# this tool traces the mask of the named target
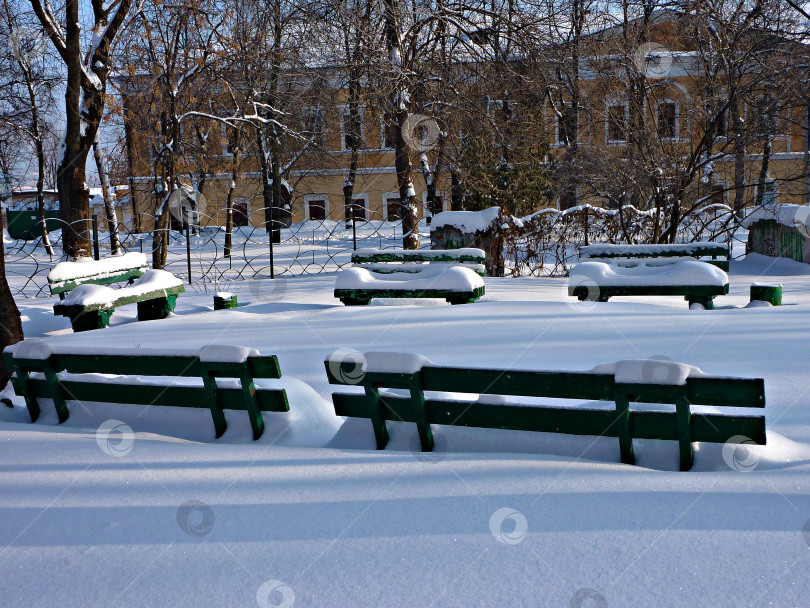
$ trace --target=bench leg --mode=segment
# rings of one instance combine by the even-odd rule
[[[680,396],[676,398],[676,419],[680,458],[680,471],[687,471],[691,469],[693,464],[693,450],[691,436],[691,417],[690,404],[686,396]]]
[[[211,411],[215,429],[215,438],[221,438],[227,428],[227,424],[224,415],[224,413],[219,403],[218,390],[215,377],[213,373],[203,367],[203,372],[202,374],[204,386],[208,400],[208,404]]]
[[[82,313],[71,319],[71,325],[74,332],[79,332],[100,329],[109,327],[109,322],[114,310],[100,310],[98,311],[91,311]]]
[[[138,321],[165,319],[175,308],[177,295],[169,295],[164,298],[158,298],[137,303],[138,317]]]
[[[409,388],[414,415],[420,440],[421,448],[422,452],[432,452],[434,445],[434,441],[429,421],[427,417],[426,407],[424,393],[421,386],[420,376],[417,372],[413,377]]]
[[[706,310],[713,310],[713,296],[686,296],[686,298],[690,307],[695,303],[702,305]]]
[[[382,405],[379,391],[375,386],[364,385],[367,402],[370,408],[370,419],[372,423],[378,451],[384,449],[389,439],[385,418],[382,412]]]
[[[447,302],[452,305],[459,305],[464,304],[473,303],[479,298],[475,296],[461,295],[460,296],[448,297],[446,299]]]
[[[16,371],[17,377],[14,386],[16,392],[24,397],[32,424],[39,418],[41,411],[39,406],[35,387],[30,378],[28,370],[24,368],[18,367]]]
[[[629,401],[626,394],[619,394],[615,396],[617,432],[619,440],[621,462],[625,464],[634,464],[635,462],[632,437],[630,429],[630,418]]]
[[[342,303],[346,306],[357,306],[368,305],[370,302],[370,300],[357,298],[345,297],[340,299]]]
[[[262,435],[264,430],[264,422],[261,413],[256,395],[256,388],[252,377],[249,373],[245,372],[240,375],[241,388],[252,427],[254,441],[259,439]]]
[[[63,423],[69,418],[69,411],[55,370],[50,361],[46,361],[42,368],[45,375],[51,397],[58,415],[59,423]]]

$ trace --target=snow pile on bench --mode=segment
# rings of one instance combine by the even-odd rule
[[[363,355],[366,362],[365,371],[375,373],[398,373],[411,374],[420,371],[423,366],[428,365],[434,365],[431,360],[421,355],[413,353],[398,352],[372,351],[367,352]]]
[[[182,281],[166,270],[149,270],[132,285],[119,289],[114,289],[104,286],[88,284],[78,286],[67,295],[64,301],[55,306],[65,306],[76,305],[85,306],[100,305],[112,307],[119,298],[144,295],[156,291],[169,289],[183,285]]]
[[[770,220],[791,228],[801,225],[807,225],[810,218],[810,208],[805,206],[782,203],[777,203],[759,206],[746,217],[741,223],[744,228],[750,228],[755,222]]]
[[[431,221],[431,227],[434,229],[450,226],[456,228],[464,233],[483,232],[491,228],[497,221],[500,216],[501,211],[500,207],[491,207],[482,211],[475,212],[471,211],[447,211],[436,214]]]
[[[361,267],[354,267],[343,269],[338,275],[335,286],[335,290],[358,290],[379,289],[403,291],[415,291],[437,289],[455,292],[470,292],[478,288],[484,287],[484,280],[473,270],[460,266],[447,266],[430,264],[414,278],[403,279],[401,274],[386,274],[374,272]]]
[[[617,384],[647,384],[684,386],[689,377],[707,376],[700,368],[691,365],[667,360],[651,359],[633,359],[598,365],[589,371],[593,373],[603,375],[613,375]]]
[[[352,258],[370,258],[374,256],[381,255],[389,256],[402,259],[404,261],[412,261],[414,258],[425,259],[451,257],[456,258],[466,257],[485,258],[485,252],[477,248],[463,248],[446,250],[422,249],[417,250],[361,248],[353,252]],[[434,217],[438,218],[440,214]]]
[[[102,278],[116,275],[129,270],[149,267],[145,253],[131,252],[120,256],[113,256],[100,260],[94,260],[90,258],[84,258],[74,262],[59,262],[48,274],[47,279],[49,283],[60,283],[85,278]]]
[[[721,243],[709,242],[696,242],[692,243],[660,244],[642,244],[638,245],[620,244],[601,244],[584,246],[581,250],[582,259],[607,256],[616,257],[631,257],[641,255],[651,256],[673,254],[680,254],[687,256],[702,249],[715,249],[725,245]]]
[[[727,274],[717,267],[707,263],[694,260],[686,260],[665,266],[651,265],[643,263],[630,267],[605,262],[587,261],[577,265],[570,271],[569,285],[595,284],[599,286],[725,286],[729,282]]]
[[[247,361],[248,357],[257,357],[261,355],[257,349],[240,346],[213,344],[205,347],[200,351],[199,356],[200,361],[204,362],[219,363],[242,363]]]

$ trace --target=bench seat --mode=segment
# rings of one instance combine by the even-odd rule
[[[54,315],[68,317],[75,332],[106,328],[115,309],[128,304],[137,303],[139,321],[162,319],[175,309],[177,296],[185,290],[182,281],[166,271],[160,270],[148,270],[131,286],[118,289],[97,285],[87,284],[80,285],[71,291],[63,301],[54,305]]]
[[[459,266],[439,266],[431,264],[418,273],[388,273],[380,273],[357,267],[348,268],[341,271],[336,281],[334,295],[346,305],[365,305],[375,298],[441,298],[452,304],[472,303],[484,295],[485,291],[484,281],[474,270]]]
[[[721,269],[707,263],[689,259],[663,264],[657,260],[632,262],[634,263],[585,261],[574,267],[569,273],[568,294],[582,300],[605,302],[613,296],[683,296],[691,304],[699,304],[708,309],[713,309],[713,297],[728,294],[729,288],[728,276]]]

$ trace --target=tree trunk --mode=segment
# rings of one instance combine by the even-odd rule
[[[403,244],[404,249],[419,249],[420,245],[416,195],[411,176],[412,170],[409,147],[404,138],[404,127],[409,114],[410,99],[406,81],[407,76],[403,72],[397,0],[384,0],[384,26],[387,49],[389,53],[393,75],[397,82],[394,117],[397,125],[395,148],[395,163],[402,220]]]
[[[103,151],[101,149],[99,142],[99,135],[97,133],[93,143],[94,156],[101,183],[102,195],[104,203],[106,221],[110,240],[111,254],[116,255],[121,252],[121,246],[118,231],[118,223],[115,211],[113,196]]]
[[[24,339],[20,314],[11,292],[6,276],[4,250],[4,244],[0,238],[0,320],[0,352],[8,346]],[[0,357],[0,390],[5,387],[11,375]],[[0,213],[0,233],[3,233],[3,217]]]
[[[739,109],[739,103],[736,96],[731,101],[729,105],[729,114],[731,118],[732,133],[734,142],[734,201],[733,206],[735,213],[738,217],[742,217],[743,209],[745,205],[745,159],[746,153],[743,135],[743,121]]]
[[[232,165],[231,180],[226,200],[226,225],[224,249],[224,257],[231,258],[233,223],[233,196],[236,188],[236,184],[238,177],[240,162],[240,154],[239,147],[237,144],[232,151]]]

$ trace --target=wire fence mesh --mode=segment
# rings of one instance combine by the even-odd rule
[[[401,247],[403,238],[402,221],[386,221],[371,211],[365,218],[355,218],[351,221],[309,220],[280,227],[277,243],[271,243],[271,235],[264,226],[246,225],[233,227],[230,254],[226,255],[226,230],[212,221],[216,215],[202,217],[199,225],[184,231],[168,230],[167,262],[164,268],[187,283],[190,289],[199,292],[227,291],[236,288],[240,282],[252,279],[272,279],[334,272],[350,264],[353,250],[363,248],[383,249]],[[650,243],[655,239],[654,213],[627,206],[620,211],[584,206],[563,211],[545,209],[523,219],[507,217],[503,228],[506,275],[515,276],[564,276],[576,261],[582,245],[597,243]],[[11,239],[4,233],[7,276],[14,296],[18,298],[49,297],[47,274],[59,260],[61,230],[55,230],[48,235],[56,254],[48,256],[42,237],[33,240]],[[739,254],[744,234],[732,209],[723,205],[711,205],[682,218],[676,242],[715,241],[727,243]],[[124,252],[139,251],[152,258],[153,232],[135,232],[119,222],[119,236]],[[110,255],[110,234],[103,230],[93,234],[92,223],[88,221],[87,234],[97,242],[101,258]],[[424,219],[419,224],[422,248],[430,248],[430,227]]]

